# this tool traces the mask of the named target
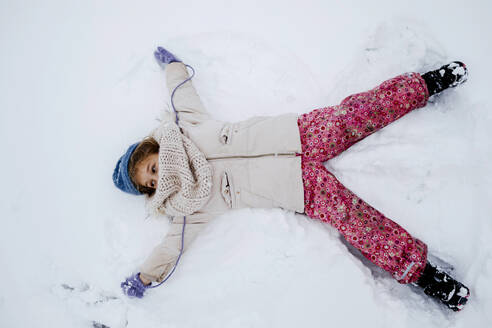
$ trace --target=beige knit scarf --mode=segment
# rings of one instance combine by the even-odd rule
[[[174,122],[164,121],[160,126],[153,131],[151,136],[160,144],[158,162],[159,162],[158,179],[156,191],[153,196],[147,198],[147,208],[151,214],[160,213],[171,216],[183,216],[191,214],[195,212],[204,206],[210,197],[212,186],[212,169],[205,156],[189,138],[182,134],[179,128]]]

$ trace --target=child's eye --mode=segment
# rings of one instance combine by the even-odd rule
[[[153,180],[152,179],[151,183],[150,183],[152,188],[155,188],[155,181]]]
[[[155,164],[152,168],[152,173],[156,173],[156,171]]]

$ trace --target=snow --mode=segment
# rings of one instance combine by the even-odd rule
[[[459,292],[457,294],[458,296],[465,297],[468,293],[467,289],[463,287],[461,287]]]
[[[452,73],[454,75],[463,75],[465,73],[465,69],[462,67],[458,67],[454,69]]]
[[[489,57],[492,43],[484,41],[492,30],[489,14],[492,6],[488,1],[345,1],[256,1],[238,2],[211,0],[174,2],[152,1],[131,2],[9,1],[0,2],[0,91],[3,188],[0,207],[3,222],[0,237],[0,275],[4,284],[0,299],[0,327],[324,327],[328,325],[389,327],[492,327],[492,260],[491,141],[489,128],[492,124]],[[278,209],[243,209],[215,218],[183,257],[173,277],[161,287],[148,291],[144,299],[130,299],[122,295],[119,284],[138,267],[168,229],[167,221],[146,219],[143,200],[116,190],[110,178],[116,161],[129,144],[142,138],[157,124],[156,119],[169,102],[162,71],[151,55],[156,46],[161,44],[198,71],[194,83],[208,110],[218,119],[233,121],[255,116],[304,111],[340,102],[347,95],[371,88],[386,79],[406,71],[424,72],[456,59],[465,62],[469,70],[469,81],[357,144],[325,165],[350,189],[428,244],[433,257],[454,267],[452,274],[472,289],[469,304],[457,314],[428,299],[417,287],[401,285],[346,245],[334,228],[300,215]]]

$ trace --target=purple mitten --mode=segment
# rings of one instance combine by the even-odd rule
[[[129,277],[125,281],[121,283],[121,287],[123,291],[127,296],[132,297],[142,298],[145,291],[150,285],[146,286],[143,284],[139,277],[140,272]]]
[[[174,62],[182,62],[178,59],[171,53],[165,49],[159,46],[155,52],[154,51],[154,55],[160,65],[163,67],[168,64]]]

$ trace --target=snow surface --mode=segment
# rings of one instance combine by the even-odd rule
[[[0,111],[3,187],[1,193],[0,263],[1,267],[0,327],[359,327],[492,327],[492,251],[491,148],[492,103],[490,99],[492,8],[490,1],[244,1],[71,1],[4,1],[0,1]],[[357,144],[325,165],[349,188],[425,242],[434,256],[456,267],[452,274],[471,288],[471,300],[462,312],[454,313],[432,301],[414,287],[398,284],[387,274],[366,261],[344,243],[332,227],[282,209],[238,210],[213,220],[183,257],[173,277],[164,285],[148,292],[141,301],[122,296],[119,283],[132,273],[164,235],[168,227],[166,220],[145,220],[143,200],[115,190],[110,177],[117,159],[129,144],[142,138],[158,123],[154,120],[168,103],[163,73],[151,55],[157,44],[166,47],[197,70],[195,85],[209,111],[218,119],[234,121],[254,116],[298,112],[335,104],[349,94],[369,89],[386,79],[405,71],[426,72],[454,59],[464,61],[469,69],[469,81]]]

